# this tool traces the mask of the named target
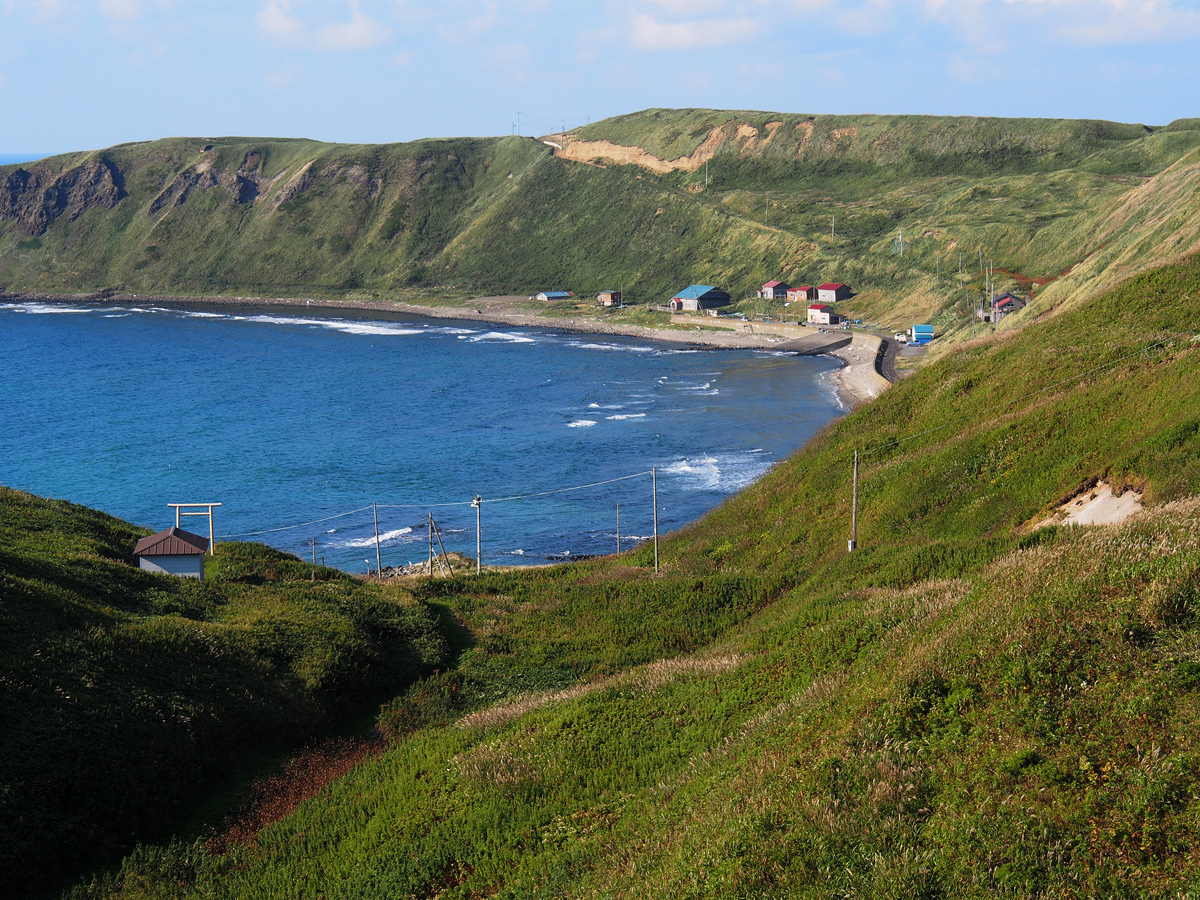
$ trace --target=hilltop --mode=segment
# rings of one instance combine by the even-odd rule
[[[1191,119],[1157,127],[1090,121],[874,116],[819,116],[712,110],[650,110],[595,123],[571,133],[533,138],[438,139],[387,145],[348,145],[277,139],[165,139],[0,168],[0,285],[17,291],[237,295],[446,303],[484,294],[533,294],[548,287],[571,287],[582,301],[553,315],[589,310],[596,291],[623,286],[634,303],[660,302],[689,282],[720,284],[741,299],[771,277],[796,283],[849,282],[859,294],[844,307],[857,317],[898,329],[924,319],[955,340],[971,337],[981,290],[980,259],[999,270],[998,285],[1035,293],[1035,302],[1004,324],[1015,328],[1051,309],[1075,303],[1132,274],[1180,257],[1200,245],[1194,186],[1200,167],[1200,124]],[[781,312],[766,304],[744,303],[748,312]]]

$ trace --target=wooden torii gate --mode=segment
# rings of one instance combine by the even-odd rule
[[[175,509],[176,517],[176,528],[180,527],[180,518],[190,516],[207,517],[209,522],[210,539],[209,554],[215,556],[215,538],[213,524],[213,508],[223,505],[219,503],[169,503],[168,506]],[[183,511],[185,510],[198,510],[196,511]]]

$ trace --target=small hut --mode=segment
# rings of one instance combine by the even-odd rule
[[[135,547],[133,555],[139,559],[139,565],[142,570],[195,578],[203,581],[204,567],[204,556],[209,547],[209,539],[175,527],[165,530],[140,540]]]

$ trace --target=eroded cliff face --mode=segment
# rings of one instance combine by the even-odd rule
[[[104,158],[92,158],[81,164],[56,173],[40,164],[17,168],[0,182],[0,221],[16,220],[18,229],[30,236],[38,236],[44,233],[52,222],[64,216],[72,222],[87,210],[94,207],[113,208],[125,195],[122,177],[114,165]]]

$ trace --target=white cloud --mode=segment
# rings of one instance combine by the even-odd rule
[[[259,26],[268,37],[284,43],[300,43],[304,36],[304,29],[302,24],[291,12],[292,5],[291,0],[268,0],[256,16]]]
[[[632,42],[636,48],[644,50],[687,50],[747,43],[759,36],[762,31],[762,21],[750,17],[698,20],[682,22],[663,22],[649,15],[643,14],[634,17],[632,27]]]
[[[480,0],[479,4],[482,8],[480,14],[472,18],[454,16],[452,24],[439,26],[438,31],[439,36],[443,41],[452,42],[460,41],[465,37],[477,36],[492,30],[500,24],[499,5],[495,0]]]
[[[1009,7],[1020,7],[1049,17],[1056,33],[1077,43],[1091,45],[1168,42],[1188,39],[1200,35],[1200,11],[1180,7],[1174,0],[1004,0]]]
[[[892,0],[866,0],[859,8],[840,11],[836,17],[837,23],[842,30],[856,36],[874,36],[887,31],[892,23]]]
[[[320,50],[335,51],[368,49],[388,42],[393,38],[391,29],[361,11],[358,0],[349,0],[350,21],[326,23],[315,28],[308,27],[294,11],[295,0],[266,0],[256,17],[259,27],[266,36],[278,42],[296,46],[310,46]]]
[[[66,3],[62,0],[34,0],[33,4],[33,17],[35,21],[42,22],[60,18],[66,13],[67,9]]]
[[[141,0],[99,0],[99,6],[102,13],[114,18],[129,20],[138,18],[144,13],[144,7]]]
[[[391,29],[361,12],[357,0],[351,0],[351,18],[349,22],[327,24],[317,30],[314,41],[318,48],[328,50],[354,50],[371,48],[389,42],[392,36]]]
[[[726,0],[649,0],[655,5],[676,17],[682,17],[711,14],[723,10],[727,5]]]

